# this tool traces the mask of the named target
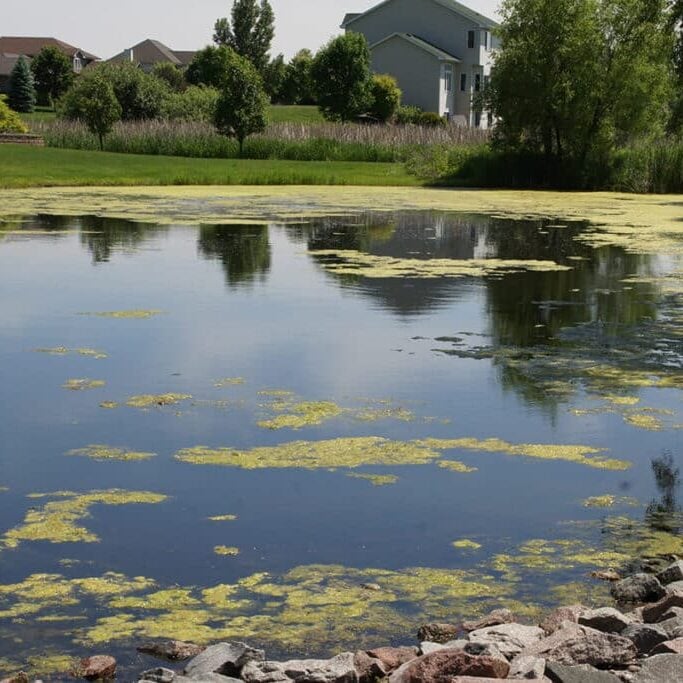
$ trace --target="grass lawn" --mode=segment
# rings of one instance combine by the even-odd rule
[[[146,185],[347,185],[414,186],[420,185],[420,181],[406,172],[402,164],[354,162],[309,162],[229,159],[203,159],[106,153],[5,144],[0,146],[0,188],[14,188],[47,186]]]
[[[271,123],[282,123],[287,122],[307,124],[324,122],[324,119],[317,106],[295,105],[270,105],[268,112],[268,118]]]
[[[56,118],[56,113],[52,109],[45,107],[36,107],[34,113],[24,113],[20,114],[23,121],[30,127],[32,123],[41,122],[53,122]]]

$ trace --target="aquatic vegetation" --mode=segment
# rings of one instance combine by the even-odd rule
[[[469,466],[459,461],[451,460],[441,460],[438,464],[439,468],[447,469],[454,472],[463,473],[470,473],[478,471],[478,468]]]
[[[137,395],[129,397],[125,402],[126,406],[142,409],[164,406],[176,405],[183,401],[192,399],[192,395],[179,393],[166,393],[164,394],[153,394]]]
[[[614,395],[605,395],[601,397],[605,401],[612,404],[623,406],[632,406],[636,405],[640,402],[640,398],[634,396]]]
[[[260,390],[256,393],[260,396],[263,396],[277,398],[285,398],[289,397],[294,396],[294,392],[288,390],[276,389],[263,389],[265,390]]]
[[[244,378],[238,377],[230,377],[226,378],[222,378],[214,381],[213,385],[217,388],[223,388],[229,386],[233,386],[242,385],[246,382]]]
[[[108,311],[100,312],[91,312],[81,313],[80,315],[92,316],[105,318],[122,319],[147,319],[162,314],[163,311],[155,309],[133,309],[131,310]]]
[[[98,444],[93,444],[85,447],[68,451],[67,455],[80,456],[88,457],[97,460],[139,461],[148,459],[156,456],[156,453],[131,451],[119,448]]]
[[[348,477],[369,481],[374,486],[384,486],[396,484],[399,478],[394,475],[364,474],[360,473],[346,473]]]
[[[95,389],[104,387],[106,383],[102,380],[95,380],[87,378],[80,378],[76,379],[68,379],[62,386],[63,388],[74,391],[79,391]]]
[[[325,421],[342,414],[343,410],[333,402],[325,401],[308,401],[297,403],[286,401],[278,401],[269,405],[271,410],[282,413],[271,419],[258,421],[257,425],[262,428],[273,429],[289,428],[297,429],[307,426],[318,425]]]
[[[476,550],[481,549],[482,545],[470,539],[461,539],[451,543],[452,547],[459,549],[472,550]]]
[[[99,403],[99,407],[106,409],[115,409],[119,407],[119,403],[115,401],[103,401]]]
[[[142,491],[129,491],[112,489],[85,493],[63,491],[41,494],[30,494],[29,498],[39,499],[46,498],[55,498],[41,508],[29,510],[22,524],[7,531],[2,538],[2,545],[6,548],[16,548],[22,541],[46,541],[52,543],[80,542],[91,543],[100,541],[98,536],[78,523],[90,517],[90,509],[96,505],[115,505],[160,503],[168,499],[165,495]]]
[[[660,431],[663,429],[663,425],[662,421],[650,413],[641,412],[639,413],[631,413],[624,416],[624,420],[629,424],[633,426],[651,431]]]
[[[573,445],[531,444],[512,444],[502,440],[493,438],[487,439],[462,438],[458,439],[426,439],[415,443],[429,448],[449,450],[456,449],[470,450],[549,460],[561,460],[585,465],[593,468],[613,470],[625,470],[630,468],[631,464],[625,461],[607,458],[603,454],[607,449],[587,446]]]
[[[108,357],[105,352],[85,347],[83,348],[70,349],[62,346],[57,347],[47,348],[39,348],[35,349],[35,352],[51,355],[64,356],[70,354],[75,354],[83,356],[90,357],[97,359],[105,359]]]
[[[327,271],[340,275],[356,275],[368,278],[437,278],[480,277],[505,274],[523,271],[565,271],[571,268],[550,261],[524,260],[480,259],[461,260],[449,259],[431,259],[427,260],[391,257],[374,255],[352,250],[317,250],[310,252]]]
[[[234,556],[239,555],[240,551],[239,548],[221,545],[214,547],[214,553],[218,555],[229,556]]]
[[[605,508],[611,508],[617,506],[638,506],[639,502],[634,498],[630,497],[618,496],[611,494],[606,494],[604,495],[588,497],[581,502],[584,507]]]
[[[237,515],[231,514],[212,516],[208,518],[211,521],[219,522],[226,521],[233,521],[237,520]]]

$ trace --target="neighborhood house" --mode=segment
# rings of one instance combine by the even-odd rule
[[[497,23],[453,0],[386,0],[363,13],[346,15],[341,26],[348,32],[362,33],[370,45],[373,72],[391,74],[396,78],[403,93],[403,104],[416,106],[469,126],[487,128],[491,124],[488,113],[478,108],[476,95],[483,89],[489,78],[497,42],[492,33]]]
[[[181,69],[187,67],[190,63],[195,55],[195,51],[181,51],[173,50],[157,40],[147,39],[134,46],[125,50],[107,61],[111,63],[116,63],[129,62],[139,66],[144,72],[150,72],[156,64],[163,63],[169,63]]]

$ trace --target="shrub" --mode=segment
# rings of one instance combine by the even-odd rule
[[[8,90],[9,94],[9,105],[14,111],[22,113],[29,113],[33,112],[36,101],[36,94],[33,76],[28,63],[24,56],[20,56],[10,75]]]
[[[189,86],[186,90],[180,93],[172,93],[165,99],[160,118],[173,121],[202,122],[213,122],[219,93],[215,88],[204,86]]]
[[[431,126],[435,127],[439,126],[443,126],[446,124],[446,120],[435,112],[422,112],[416,122],[418,125],[427,126]]]
[[[10,109],[5,100],[4,96],[0,96],[0,133],[18,133],[23,134],[28,132],[28,128],[23,122],[17,113]]]
[[[182,92],[187,86],[183,72],[178,68],[169,62],[160,62],[155,64],[151,73],[154,77],[166,83],[170,90],[177,92]]]
[[[371,89],[372,97],[372,104],[369,111],[370,115],[383,122],[386,122],[394,118],[399,107],[402,93],[395,78],[389,75],[382,74],[373,76]]]
[[[395,118],[397,124],[419,124],[421,116],[423,112],[418,106],[403,105],[398,107]]]
[[[188,83],[195,85],[204,85],[216,88],[220,88],[222,84],[229,67],[230,61],[230,49],[224,46],[217,47],[209,46],[202,50],[198,51],[193,58],[189,66],[185,75]]]

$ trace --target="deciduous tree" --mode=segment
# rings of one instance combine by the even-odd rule
[[[31,70],[34,77],[36,89],[43,100],[48,102],[53,108],[57,99],[67,91],[73,81],[74,75],[71,61],[64,53],[54,46],[45,46],[33,59],[31,63]]]

